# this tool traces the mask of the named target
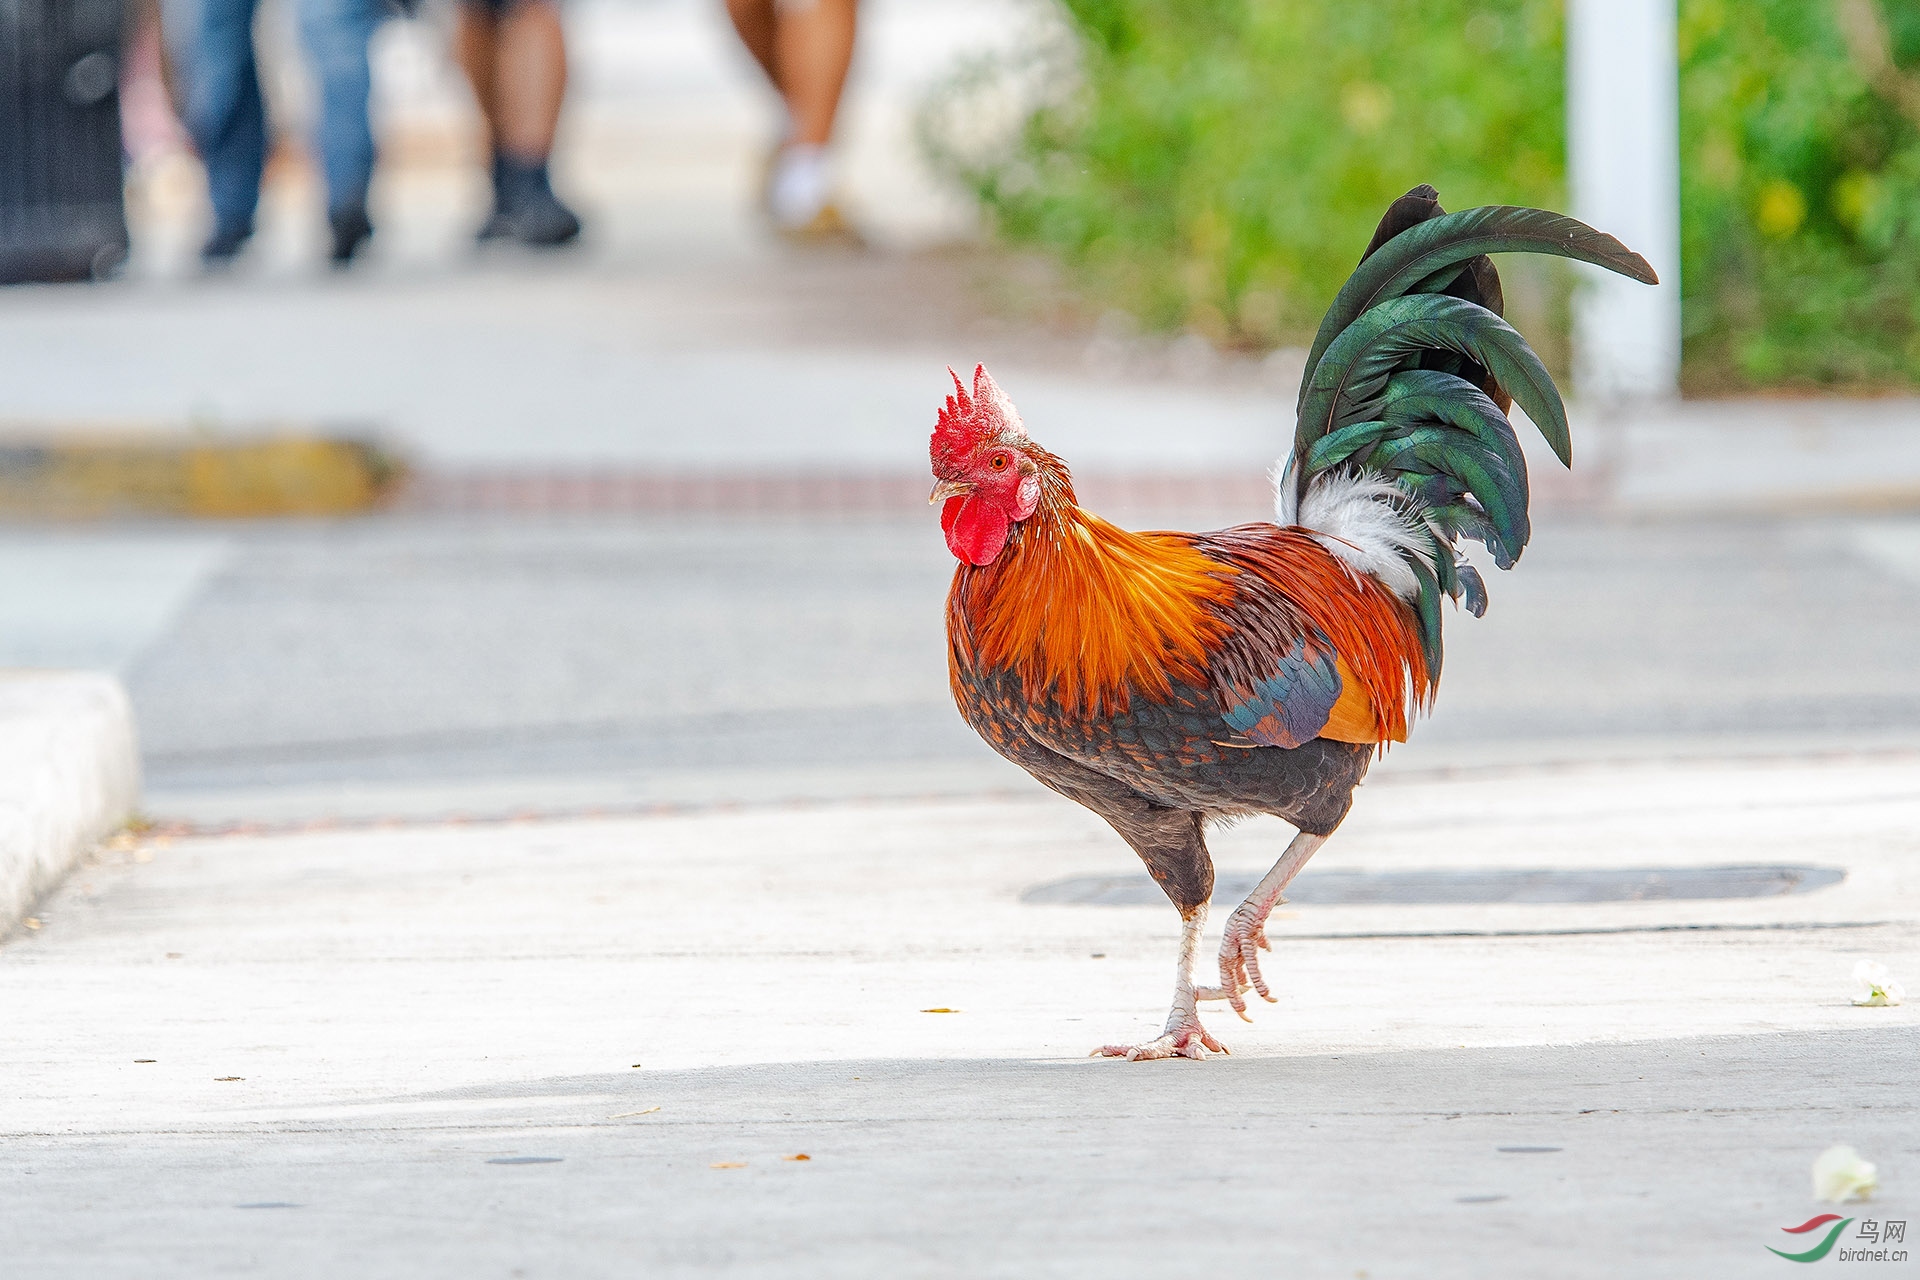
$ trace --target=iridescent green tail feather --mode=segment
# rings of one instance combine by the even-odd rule
[[[1380,477],[1397,488],[1412,535],[1401,554],[1417,586],[1410,599],[1421,622],[1429,666],[1436,675],[1440,667],[1439,600],[1444,594],[1464,603],[1478,616],[1486,607],[1485,586],[1455,550],[1460,537],[1483,542],[1503,570],[1516,562],[1530,537],[1527,468],[1506,408],[1515,402],[1529,415],[1562,463],[1570,465],[1571,444],[1565,406],[1549,373],[1523,337],[1501,318],[1501,290],[1488,253],[1537,252],[1591,263],[1651,285],[1658,281],[1650,265],[1615,239],[1568,217],[1537,209],[1495,206],[1445,214],[1432,187],[1422,186],[1393,203],[1361,263],[1329,307],[1309,354],[1300,390],[1294,446],[1281,479],[1282,519],[1298,514],[1315,478],[1334,472]]]

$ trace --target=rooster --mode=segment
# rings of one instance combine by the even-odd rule
[[[1586,261],[1653,285],[1649,264],[1611,237],[1550,211],[1496,206],[1446,214],[1429,186],[1396,200],[1322,322],[1305,364],[1292,449],[1276,472],[1277,520],[1204,533],[1125,531],[1077,505],[1068,466],[1029,437],[1013,404],[980,366],[969,390],[955,374],[929,449],[945,539],[959,562],[946,604],[951,688],[963,717],[996,751],[1105,820],[1136,852],[1182,918],[1172,1009],[1158,1038],[1094,1051],[1135,1060],[1227,1052],[1199,1020],[1198,1002],[1222,999],[1245,1020],[1247,992],[1274,1000],[1260,967],[1266,920],[1294,877],[1341,823],[1375,753],[1407,738],[1409,721],[1430,705],[1441,672],[1441,602],[1448,597],[1479,617],[1487,606],[1483,579],[1458,551],[1463,539],[1481,542],[1501,569],[1513,566],[1529,539],[1527,469],[1507,411],[1517,401],[1565,465],[1571,457],[1566,411],[1546,368],[1502,316],[1502,290],[1488,253],[1533,251]],[[1194,978],[1214,880],[1206,825],[1253,814],[1275,814],[1298,830],[1275,864],[1225,924],[1215,985]]]

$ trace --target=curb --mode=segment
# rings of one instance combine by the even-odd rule
[[[102,672],[0,671],[0,940],[11,934],[36,900],[63,878],[80,857],[129,818],[139,797],[140,771],[132,709],[120,681]]]
[[[117,516],[157,516],[236,519],[281,516],[329,516],[361,513],[378,505],[403,473],[399,462],[368,441],[288,434],[249,439],[221,439],[128,431],[39,439],[0,434],[0,515],[12,518],[84,519]]]

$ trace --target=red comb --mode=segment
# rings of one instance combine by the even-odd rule
[[[1026,432],[1017,411],[982,365],[976,365],[972,395],[950,367],[948,371],[956,390],[946,398],[931,439],[931,455],[936,468],[954,468],[969,454],[983,443],[1004,438],[1025,439]]]

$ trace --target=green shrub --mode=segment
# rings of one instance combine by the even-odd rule
[[[1434,183],[1451,209],[1492,202],[1565,207],[1562,3],[1547,0],[1059,0],[1074,33],[1069,50],[1037,49],[1030,64],[974,74],[929,112],[927,136],[937,160],[973,187],[1006,241],[1043,248],[1065,261],[1093,300],[1131,311],[1152,328],[1195,330],[1224,345],[1258,348],[1303,339],[1348,271],[1387,202],[1421,180]],[[1920,49],[1920,0],[1681,0],[1683,249],[1687,386],[1701,392],[1784,385],[1883,385],[1920,380]],[[1561,347],[1565,275],[1514,263],[1508,274],[1518,317],[1552,364]],[[960,141],[984,104],[1007,101],[1006,80],[1039,87],[1040,106],[990,146]]]
[[[1836,4],[1829,0],[1686,0],[1681,9],[1683,244],[1687,383],[1691,391],[1723,391],[1775,385],[1867,387],[1920,380],[1920,80],[1909,68],[1920,62],[1920,0]],[[1875,84],[1868,77],[1876,55],[1887,62]],[[1843,13],[1855,24],[1853,48],[1842,29]]]
[[[1450,208],[1497,202],[1558,204],[1563,170],[1560,4],[1553,0],[1423,0],[1398,3],[1319,3],[1312,0],[1063,0],[1077,33],[1078,92],[1045,104],[1003,152],[963,161],[935,128],[936,151],[975,188],[1007,240],[1046,247],[1065,258],[1095,296],[1134,312],[1154,328],[1193,328],[1224,344],[1261,347],[1309,334],[1390,201],[1423,180],[1437,185]]]

